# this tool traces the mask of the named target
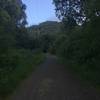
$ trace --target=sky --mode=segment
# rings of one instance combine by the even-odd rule
[[[55,9],[54,11],[55,8],[53,4],[52,3],[53,0],[22,0],[23,2],[27,7],[26,11],[27,17],[28,25],[31,25],[38,24],[45,21],[57,21],[58,20],[56,16],[55,15]]]

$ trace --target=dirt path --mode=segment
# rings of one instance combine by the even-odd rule
[[[64,66],[58,63],[56,57],[48,55],[46,60],[36,71],[32,73],[31,77],[27,78],[19,87],[19,89],[17,89],[11,97],[10,100],[100,100],[100,95],[94,90],[96,89],[90,88],[86,86],[81,85],[79,80],[74,76],[67,71],[66,71]]]

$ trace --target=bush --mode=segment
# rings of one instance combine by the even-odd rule
[[[57,49],[56,47],[57,54],[58,54],[65,59],[66,59],[67,62],[71,62],[69,63],[71,64],[73,69],[77,71],[77,72],[81,74],[80,75],[86,79],[90,80],[94,83],[100,85],[100,65],[99,67],[100,63],[100,32],[99,28],[100,24],[100,18],[98,17],[96,18],[92,21],[90,22],[82,28],[77,29],[77,27],[75,27],[75,30],[74,28],[68,36],[66,33],[66,38],[61,40],[62,39],[58,39],[58,40],[55,45],[56,45]]]
[[[3,96],[4,97],[13,91],[21,80],[27,76],[28,76],[29,73],[35,69],[36,65],[42,62],[44,58],[44,54],[41,54],[43,53],[37,51],[33,53],[32,51],[28,50],[21,49],[19,50],[8,50],[8,52],[9,53],[0,55],[0,63],[1,61],[0,66],[0,96]]]

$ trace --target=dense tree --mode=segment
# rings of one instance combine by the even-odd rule
[[[85,12],[83,6],[83,1],[81,0],[53,0],[56,8],[56,15],[61,19],[66,19],[67,20],[72,19],[76,21],[78,23],[82,23],[83,22],[83,18],[85,18]]]
[[[86,14],[89,19],[91,19],[96,16],[100,16],[100,0],[90,0],[92,1],[88,0],[85,0],[84,5],[84,9],[85,7]]]
[[[81,24],[85,21],[90,21],[88,20],[93,19],[94,16],[100,16],[100,1],[98,0],[90,0],[92,1],[88,0],[53,0],[54,3],[56,8],[56,14],[59,18],[68,20],[70,19],[74,19],[78,24],[82,23]]]
[[[47,52],[51,46],[52,46],[53,42],[56,38],[60,32],[61,23],[60,22],[52,21],[48,21],[41,23],[38,25],[34,25],[28,28],[28,30],[30,34],[29,34],[32,40],[34,40],[34,43],[33,43],[36,48],[41,48],[42,50]]]
[[[53,0],[56,8],[56,13],[58,17],[60,17],[63,22],[64,27],[62,31],[61,38],[58,38],[55,42],[55,49],[56,53],[62,57],[67,63],[69,63],[71,68],[78,72],[80,76],[86,78],[84,79],[90,80],[95,83],[99,85],[100,85],[100,66],[99,68],[100,60],[100,26],[100,0]],[[78,25],[81,24],[80,26]],[[75,24],[76,23],[78,24]]]
[[[8,20],[9,20],[10,18],[10,21],[14,24],[18,26],[21,26],[26,24],[26,16],[25,11],[26,7],[22,2],[21,0],[0,0],[0,9],[1,15],[0,13],[1,17],[0,19],[4,19],[7,20],[7,19],[4,18],[9,17]],[[4,22],[3,20],[1,21]]]
[[[16,39],[14,38],[16,38],[17,30],[21,29],[20,28],[25,26],[26,22],[26,16],[25,11],[26,7],[22,2],[21,0],[0,0],[0,39],[1,43],[0,41],[0,46],[2,46],[0,49],[2,50],[4,47],[7,52],[6,48],[14,47],[16,43]]]

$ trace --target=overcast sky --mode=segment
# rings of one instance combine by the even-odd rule
[[[26,12],[27,16],[27,20],[29,25],[38,24],[45,21],[49,20],[53,20],[51,21],[56,20],[57,20],[56,16],[55,15],[55,9],[54,11],[55,8],[53,4],[52,3],[53,0],[22,0],[24,4],[26,4],[27,7]]]

